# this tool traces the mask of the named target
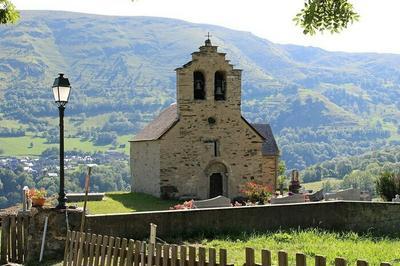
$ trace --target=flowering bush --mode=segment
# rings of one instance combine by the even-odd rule
[[[182,204],[178,204],[172,207],[169,208],[172,210],[179,210],[188,209],[192,209],[196,208],[193,202],[193,200],[189,200],[191,201],[186,201]]]
[[[270,198],[272,194],[273,190],[273,188],[269,185],[260,184],[255,182],[249,182],[245,183],[244,188],[239,191],[245,195],[245,196],[249,198],[249,202],[250,201],[254,203],[257,202],[262,203],[267,202]]]
[[[47,194],[46,190],[43,188],[42,188],[39,190],[34,188],[30,188],[32,189],[29,189],[28,193],[28,197],[32,199],[32,200],[39,199],[45,199],[45,198]]]

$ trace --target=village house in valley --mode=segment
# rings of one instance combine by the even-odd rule
[[[254,181],[275,187],[276,183],[279,151],[269,124],[250,124],[241,114],[241,70],[233,68],[223,53],[217,52],[217,46],[212,45],[208,38],[199,51],[192,53],[192,60],[183,66],[176,69],[177,77],[177,102],[166,109],[140,132],[135,137],[130,143],[130,158],[132,178],[132,191],[146,193],[165,198],[192,198],[203,199],[222,195],[231,198],[241,195],[240,191],[246,182]]]

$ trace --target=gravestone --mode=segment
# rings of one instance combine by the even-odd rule
[[[325,200],[341,200],[360,201],[361,199],[361,193],[360,189],[354,188],[349,188],[351,189],[340,190],[335,192],[329,193],[325,193],[324,198],[325,196]]]
[[[218,196],[210,199],[193,201],[193,205],[194,204],[196,208],[206,208],[225,207],[231,207],[231,201],[229,198],[222,196]]]
[[[308,194],[309,200],[312,202],[322,201],[324,198],[323,189],[320,190],[310,194]]]
[[[306,195],[304,194],[295,194],[291,195],[283,197],[272,198],[270,202],[272,204],[279,204],[296,203],[301,203],[306,202]]]
[[[396,194],[395,196],[396,197],[392,199],[392,202],[400,203],[400,195]]]
[[[299,174],[298,170],[292,170],[292,175],[289,187],[289,191],[293,193],[298,194],[301,187],[299,179]]]

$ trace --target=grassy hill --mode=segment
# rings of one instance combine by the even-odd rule
[[[132,136],[164,108],[175,101],[175,74],[173,70],[190,60],[190,54],[204,43],[204,33],[213,32],[212,44],[218,45],[236,67],[243,69],[243,97],[242,112],[252,122],[268,122],[272,125],[289,168],[304,168],[309,165],[339,156],[360,154],[371,149],[400,144],[400,55],[329,52],[318,48],[276,44],[247,32],[237,31],[213,25],[196,24],[173,19],[146,17],[119,17],[48,11],[23,11],[21,21],[16,25],[0,25],[0,143],[4,155],[11,154],[5,143],[18,143],[6,138],[7,129],[13,128],[42,139],[45,145],[52,143],[52,138],[57,135],[57,110],[53,103],[50,88],[58,72],[66,73],[73,87],[70,102],[67,107],[67,136],[79,139],[78,148],[89,149],[107,145],[118,147],[122,136]],[[100,142],[105,133],[111,133],[114,141],[107,143]]]

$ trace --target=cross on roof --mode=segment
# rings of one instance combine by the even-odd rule
[[[211,36],[212,38],[212,35],[210,35],[209,31],[205,37],[207,37],[209,40]]]

